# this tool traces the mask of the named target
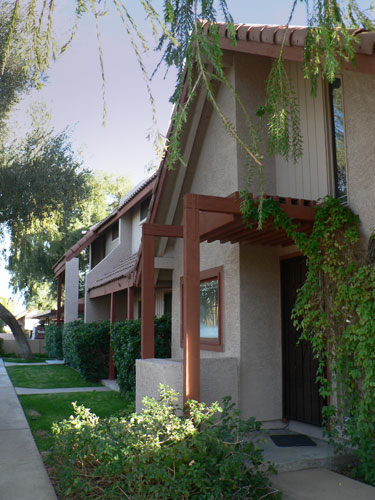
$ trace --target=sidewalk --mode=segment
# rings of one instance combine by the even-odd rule
[[[271,478],[273,486],[277,489],[283,492],[283,500],[375,500],[375,488],[364,484],[326,469],[317,468],[315,469],[310,469],[281,473],[276,476]]]
[[[57,500],[56,496],[33,438],[21,405],[4,366],[4,362],[0,358],[0,500]]]

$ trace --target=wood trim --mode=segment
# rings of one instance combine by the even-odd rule
[[[211,268],[200,272],[200,283],[216,279],[218,280],[219,306],[219,326],[218,324],[219,335],[218,339],[200,338],[200,350],[206,350],[220,352],[224,352],[223,339],[223,276],[224,266],[219,266],[217,267]],[[181,306],[180,315],[180,346],[184,348],[184,332],[183,328],[184,316],[184,277],[181,275],[180,282],[180,308]]]
[[[127,319],[132,320],[134,319],[134,287],[132,286],[127,288]]]
[[[281,47],[282,46],[268,43],[244,40],[237,40],[236,46],[233,45],[230,39],[226,38],[220,38],[220,45],[222,49],[231,51],[251,54],[268,57],[275,58],[279,57]],[[299,62],[303,62],[304,58],[304,51],[303,47],[297,46],[284,46],[283,53],[283,59]]]
[[[171,225],[156,224],[144,223],[142,226],[142,234],[147,235],[159,237],[168,237],[183,238],[183,226]]]
[[[200,401],[200,293],[200,243],[199,220],[199,211],[196,203],[196,198],[193,194],[192,204],[184,209],[184,298],[183,296],[185,314],[183,327],[185,336],[184,357],[184,400],[191,399]]]
[[[88,293],[89,298],[91,299],[102,296],[117,292],[133,286],[134,280],[133,274],[129,277],[124,277],[100,286],[91,289]]]
[[[143,231],[142,238],[142,277],[141,300],[142,305],[141,312],[141,355],[142,359],[155,358],[155,351],[154,347],[155,343],[154,336],[155,299],[154,274],[155,236],[146,234]]]

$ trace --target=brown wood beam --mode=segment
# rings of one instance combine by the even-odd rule
[[[134,319],[134,287],[132,286],[127,289],[127,319],[132,320]]]
[[[114,324],[116,320],[117,304],[117,296],[115,293],[111,293],[110,310],[110,324],[113,325]],[[113,351],[112,346],[110,341],[109,358],[109,379],[113,381],[116,377],[115,368],[113,357]],[[112,330],[112,326],[111,327],[111,332]]]
[[[240,201],[233,197],[226,198],[216,196],[200,195],[196,195],[187,194],[185,197],[188,208],[190,201],[190,196],[196,196],[198,201],[196,201],[199,210],[207,212],[220,213],[239,215],[240,213]]]
[[[170,237],[183,238],[183,226],[172,225],[154,224],[144,223],[142,226],[142,234],[149,236],[162,237]]]
[[[130,277],[124,277],[94,288],[89,291],[89,298],[94,298],[106,295],[120,291],[132,286],[134,282],[134,278],[132,274]]]
[[[154,347],[154,327],[155,305],[154,272],[155,238],[153,235],[150,235],[145,232],[144,225],[142,227],[142,280],[142,298],[141,321],[141,355],[142,359],[155,358]]]
[[[61,326],[62,307],[61,307],[62,287],[62,279],[63,275],[61,274],[59,274],[57,278],[58,279],[57,298],[57,326]]]
[[[200,240],[198,195],[187,194],[184,198],[184,302],[184,336],[185,340],[184,345],[184,400],[191,399],[200,401]]]
[[[273,44],[244,40],[237,40],[236,46],[233,45],[230,39],[226,38],[220,38],[220,47],[227,50],[252,54],[275,58],[279,57],[281,46]],[[283,51],[283,59],[293,61],[302,62],[304,58],[303,53],[303,47],[297,46],[284,46]]]

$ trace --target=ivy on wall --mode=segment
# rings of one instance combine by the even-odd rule
[[[276,230],[283,229],[293,240],[298,248],[306,256],[308,272],[304,285],[299,289],[292,317],[295,327],[302,333],[300,338],[309,342],[318,361],[317,381],[323,398],[327,398],[328,403],[322,411],[326,432],[340,449],[348,439],[358,460],[355,471],[358,477],[375,486],[375,268],[368,254],[364,251],[359,229],[360,218],[335,198],[327,197],[316,208],[316,216],[311,235],[298,231],[300,225],[288,217],[274,199],[264,199],[261,213],[258,203],[243,193],[241,208],[244,219],[251,228],[257,220],[260,225],[270,220]]]

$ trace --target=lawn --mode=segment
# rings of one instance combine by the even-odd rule
[[[2,358],[4,362],[21,363],[38,363],[47,361],[45,360],[51,358],[46,354],[35,354],[34,353],[33,358],[27,360],[20,357],[14,353],[8,353],[7,355],[2,357]]]
[[[34,388],[61,388],[84,387],[89,387],[100,386],[100,384],[86,381],[78,372],[68,366],[62,365],[30,366],[11,366],[6,368],[9,376],[12,382],[15,387]]]
[[[101,417],[115,416],[121,414],[131,414],[134,410],[134,402],[114,391],[106,392],[94,392],[87,393],[74,393],[31,395],[24,395],[19,397],[30,426],[37,445],[40,451],[47,451],[51,448],[53,441],[51,430],[52,423],[67,418],[73,413],[72,402],[76,401],[78,405],[83,405],[88,408],[97,415]]]

